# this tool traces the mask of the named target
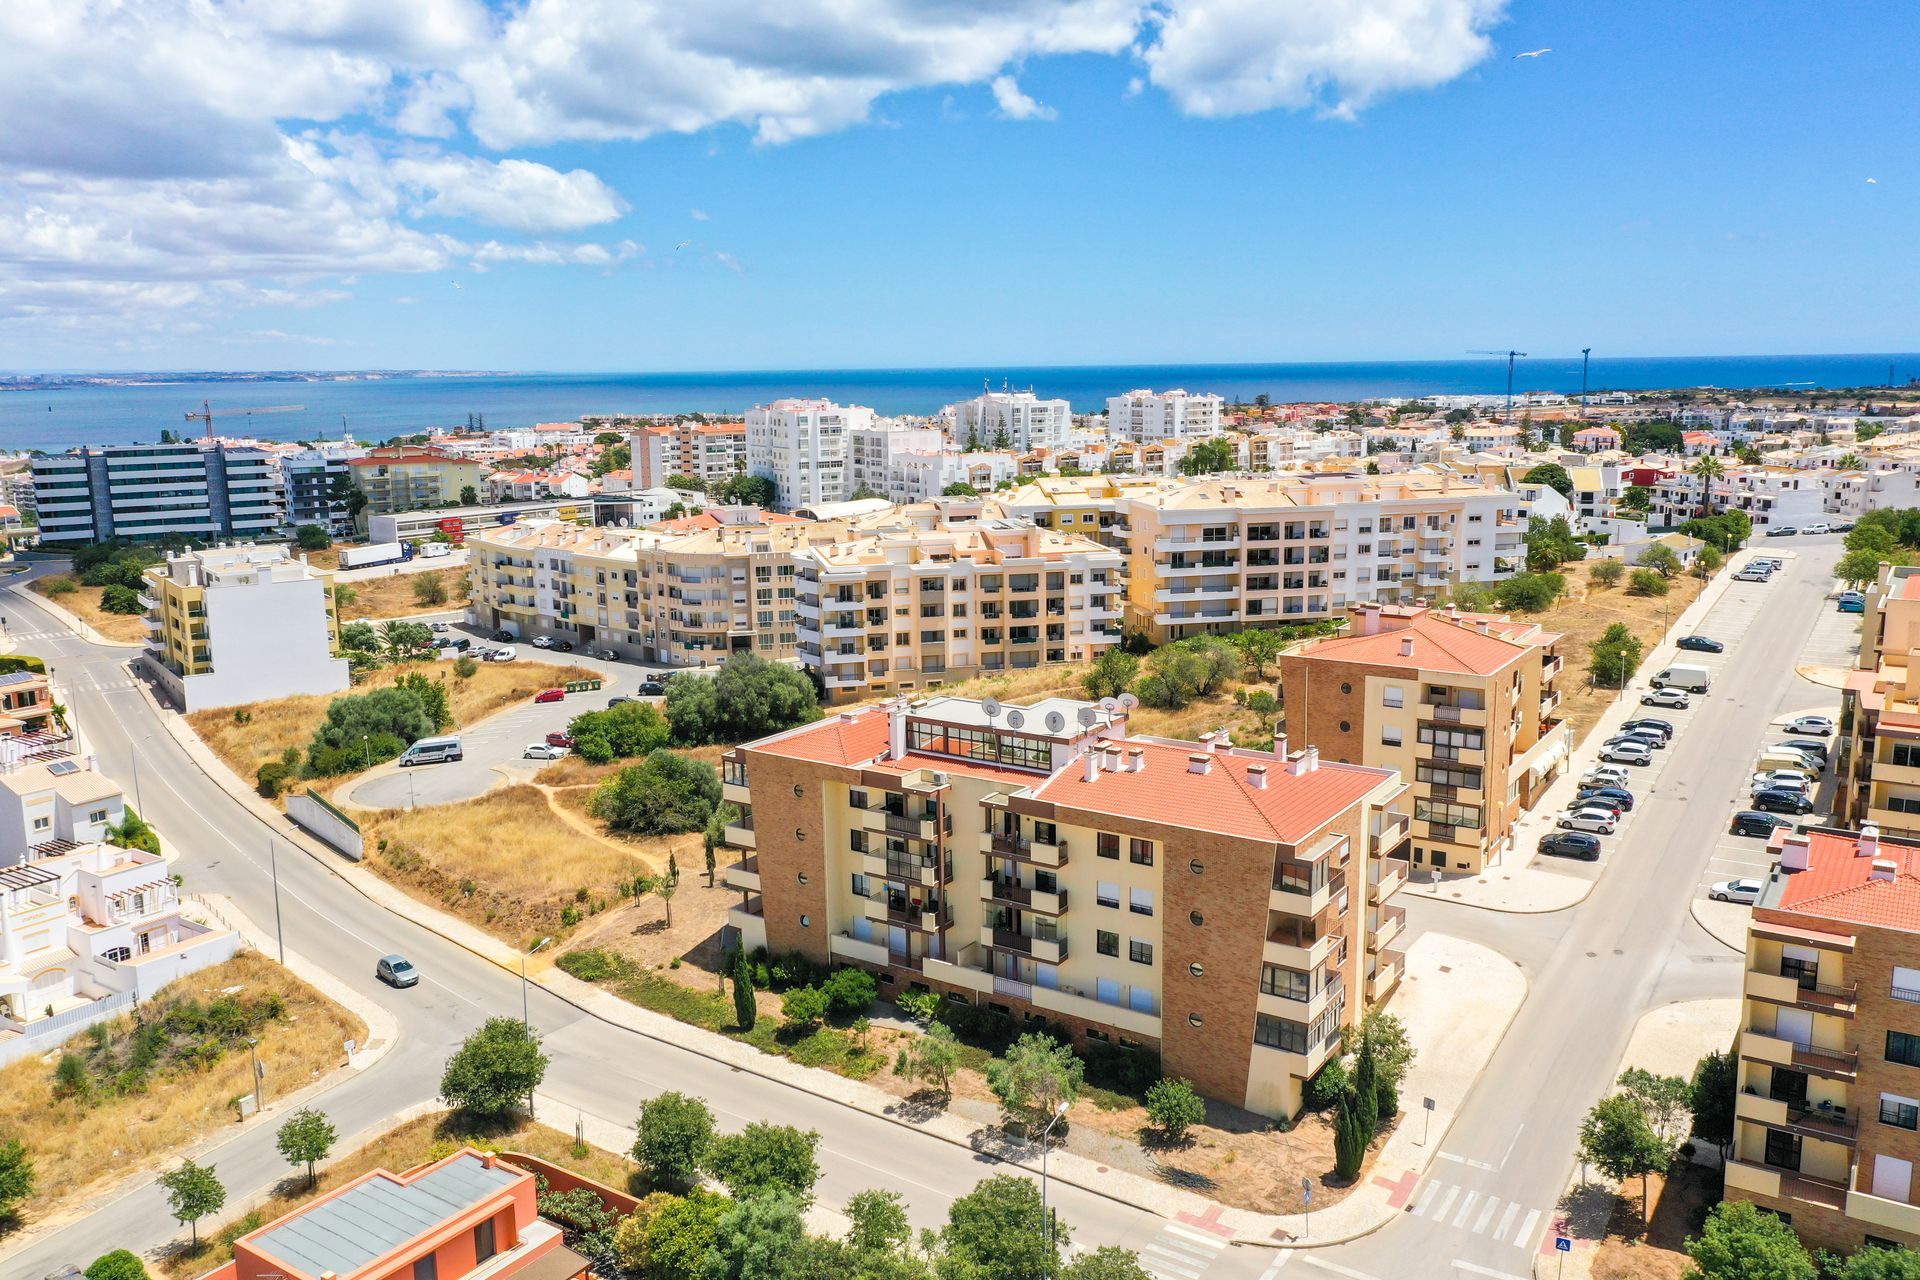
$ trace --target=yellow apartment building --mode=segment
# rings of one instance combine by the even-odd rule
[[[1157,1053],[1164,1073],[1189,1078],[1204,1094],[1269,1116],[1295,1115],[1306,1083],[1339,1048],[1340,1030],[1391,993],[1404,970],[1404,911],[1391,901],[1406,879],[1407,788],[1392,770],[1324,762],[1316,750],[1259,752],[1231,746],[1223,730],[1193,742],[1130,736],[1125,707],[1054,698],[1019,707],[941,695],[847,712],[734,749],[723,760],[723,792],[743,813],[725,837],[746,855],[725,873],[742,900],[728,918],[743,944],[871,970],[885,991],[924,990],[1021,1020],[1051,1022],[1076,1039]]]
[[[1920,569],[1882,563],[1876,583],[1867,590],[1856,671],[1849,673],[1843,692],[1835,813],[1838,821],[1849,824],[1875,822],[1883,832],[1920,835]]]
[[[459,503],[463,489],[470,487],[478,493],[482,489],[487,469],[482,463],[435,448],[413,445],[374,447],[363,455],[345,461],[356,486],[367,497],[367,504],[355,520],[364,533],[368,515],[388,515]]]
[[[1124,523],[1118,504],[1124,496],[1156,492],[1162,482],[1139,476],[1101,474],[1086,476],[1045,476],[992,496],[990,500],[1007,516],[1028,520],[1040,527],[1087,537],[1108,547],[1121,545],[1115,526]]]

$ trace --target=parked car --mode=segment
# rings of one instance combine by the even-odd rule
[[[589,656],[605,661],[614,661],[618,659],[618,654],[610,648],[589,650]]]
[[[395,988],[407,988],[417,985],[420,979],[417,969],[405,958],[397,954],[383,956],[376,964],[376,978]]]
[[[1756,557],[1748,562],[1748,567],[1759,567],[1771,572],[1777,571],[1784,567],[1784,561],[1777,558],[1765,557]]]
[[[1813,715],[1797,717],[1785,725],[1785,731],[1791,734],[1807,734],[1824,738],[1833,734],[1837,725],[1832,719],[1824,716]]]
[[[607,705],[609,708],[638,700],[632,695],[613,695],[607,699]]]
[[[1832,531],[1826,522],[1813,522],[1799,529],[1801,533],[1811,535],[1826,534]]]
[[[1538,852],[1543,855],[1566,857],[1595,862],[1600,855],[1600,841],[1594,836],[1583,832],[1571,831],[1556,831],[1543,836],[1538,843]]]
[[[1851,599],[1843,598],[1838,601],[1837,612],[1856,614],[1865,614],[1865,599]]]
[[[528,744],[523,753],[523,759],[552,761],[564,758],[567,753],[567,748],[551,745],[545,742]]]
[[[1765,583],[1770,581],[1772,571],[1749,566],[1744,568],[1734,575],[1734,581],[1740,581]]]
[[[1581,785],[1623,786],[1631,780],[1627,769],[1603,764],[1592,767],[1583,774],[1580,780]]]
[[[513,632],[503,629],[497,629],[488,637],[495,642],[513,641],[516,638]]]
[[[1854,522],[1850,521],[1835,522],[1831,526],[1831,532],[1842,533],[1851,532],[1856,526]]]
[[[510,662],[517,659],[517,651],[513,646],[509,645],[489,650],[485,655],[485,660],[495,662]]]
[[[637,694],[642,697],[665,697],[666,687],[663,682],[649,679],[641,683],[638,687]]]
[[[1723,643],[1706,636],[1697,634],[1683,637],[1676,642],[1676,647],[1685,650],[1716,653],[1723,652],[1725,647]]]
[[[1687,709],[1690,705],[1690,695],[1687,691],[1677,688],[1664,688],[1650,691],[1642,696],[1640,700],[1643,705],[1677,709]]]
[[[1652,732],[1660,734],[1664,740],[1670,740],[1677,728],[1671,722],[1653,717],[1641,717],[1625,722],[1622,726],[1622,732]]]
[[[473,641],[469,638],[462,636],[448,638],[445,648],[460,652],[465,652],[471,650]]]
[[[1818,755],[1824,760],[1830,755],[1830,745],[1823,740],[1808,738],[1789,738],[1773,745],[1775,749],[1787,749]]]
[[[435,621],[429,624],[431,630],[435,632],[446,632],[449,628],[447,623]]]
[[[550,746],[562,747],[570,750],[576,745],[575,740],[571,734],[565,731],[554,731],[546,734],[546,743]]]
[[[1750,798],[1754,810],[1802,815],[1812,812],[1812,803],[1806,795],[1797,791],[1778,789],[1767,789],[1754,792]]]
[[[564,689],[556,687],[543,690],[535,695],[533,701],[537,703],[555,703],[564,701],[566,694]]]
[[[1566,806],[1565,812],[1570,815],[1576,815],[1589,810],[1601,810],[1612,813],[1616,819],[1624,811],[1624,807],[1617,799],[1602,796],[1597,793],[1584,793]]]
[[[554,641],[549,637],[543,635],[537,637],[531,642],[534,648],[544,650],[554,648]]]
[[[1767,529],[1765,537],[1780,537],[1793,536],[1799,532],[1795,526],[1774,526]]]
[[[1791,827],[1791,822],[1771,814],[1754,810],[1741,810],[1734,813],[1730,828],[1730,834],[1748,836],[1770,837],[1773,831],[1781,827]]]
[[[1556,825],[1562,829],[1583,831],[1596,834],[1613,834],[1618,820],[1616,812],[1603,808],[1588,808],[1561,818]]]
[[[572,652],[575,647],[573,642],[562,639],[552,641],[551,648],[558,652]]]
[[[1623,743],[1639,743],[1651,750],[1663,749],[1667,743],[1665,737],[1656,731],[1622,731],[1609,738],[1605,745],[1610,746]]]
[[[1599,754],[1599,758],[1603,761],[1616,764],[1647,765],[1651,763],[1652,757],[1651,749],[1643,742],[1622,741],[1608,743]]]
[[[1810,792],[1814,784],[1814,779],[1801,771],[1779,769],[1768,771],[1756,772],[1751,776],[1750,785],[1752,790],[1779,788]]]
[[[1581,802],[1591,801],[1608,803],[1621,810],[1630,811],[1634,808],[1636,802],[1632,792],[1623,787],[1606,786],[1608,787],[1592,787],[1580,789]]]
[[[1714,883],[1711,887],[1708,895],[1712,900],[1726,902],[1749,903],[1755,902],[1763,886],[1763,882],[1757,879],[1741,878]]]

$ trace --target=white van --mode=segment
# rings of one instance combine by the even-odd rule
[[[1754,769],[1760,772],[1787,770],[1812,773],[1816,776],[1823,771],[1824,765],[1814,765],[1808,753],[1782,749],[1768,751],[1759,756]]]
[[[461,740],[456,737],[421,738],[407,748],[397,762],[402,766],[418,765],[462,760],[463,756]]]
[[[1710,687],[1710,673],[1706,667],[1692,664],[1676,664],[1661,671],[1652,677],[1650,683],[1655,690],[1670,687],[1683,689],[1693,693],[1706,693]]]

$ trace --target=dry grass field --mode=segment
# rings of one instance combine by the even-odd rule
[[[1669,594],[1663,597],[1629,595],[1624,586],[1600,588],[1587,581],[1585,565],[1566,567],[1569,595],[1543,613],[1525,616],[1540,623],[1543,628],[1564,634],[1558,649],[1568,664],[1560,679],[1565,715],[1572,724],[1576,743],[1584,738],[1617,695],[1614,689],[1595,689],[1588,680],[1589,646],[1614,622],[1624,622],[1649,650],[1659,643],[1671,619],[1676,619],[1701,593],[1706,583],[1686,574],[1671,579]]]
[[[336,585],[352,590],[354,599],[340,609],[341,621],[378,620],[445,612],[462,608],[464,601],[461,591],[466,572],[464,568],[393,574],[389,576],[341,582]],[[436,581],[444,587],[447,596],[440,602],[424,603],[415,595],[418,584],[425,581]]]
[[[112,613],[100,608],[100,602],[104,589],[79,585],[73,591],[57,594],[45,590],[47,582],[62,580],[60,575],[50,578],[37,578],[29,584],[32,591],[56,603],[92,627],[110,643],[133,645],[142,644],[146,636],[144,616]],[[68,576],[64,581],[78,581]]]
[[[251,780],[261,762],[278,758],[286,746],[305,748],[336,695],[311,695],[260,702],[237,708],[213,709],[189,714],[186,718],[193,730],[243,779]],[[450,688],[449,704],[456,728],[467,726],[480,718],[524,700],[540,690],[596,674],[581,668],[522,659],[507,664],[481,663],[473,676],[464,680],[453,673],[453,663],[444,661],[403,664],[379,669],[350,692],[362,693],[392,684],[409,671],[422,671],[432,678],[446,680]]]
[[[176,1150],[237,1120],[231,1101],[251,1089],[249,1056],[243,1047],[198,1068],[157,1071],[143,1091],[121,1095],[101,1092],[90,1098],[59,1097],[53,1070],[59,1054],[26,1059],[0,1070],[0,1133],[23,1142],[33,1158],[38,1175],[36,1193],[24,1203],[27,1218],[44,1217],[84,1193],[136,1170],[154,1168]],[[228,993],[245,1002],[277,994],[285,1003],[285,1015],[261,1029],[259,1051],[268,1098],[294,1090],[344,1064],[344,1039],[366,1040],[366,1028],[359,1018],[331,1002],[288,972],[255,953],[244,952],[227,963],[193,974],[165,988],[142,1012],[149,1021],[163,1017],[168,1003],[191,999],[206,1002]],[[128,1015],[107,1025],[116,1043],[133,1035],[134,1020]],[[91,1041],[84,1033],[67,1046],[77,1050]]]

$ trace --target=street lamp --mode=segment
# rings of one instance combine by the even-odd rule
[[[523,1000],[523,1030],[530,1032],[526,962],[531,955],[536,954],[554,940],[549,936],[541,939],[528,951],[521,956],[520,971]]]
[[[1048,1207],[1048,1179],[1047,1168],[1048,1140],[1052,1131],[1065,1116],[1069,1108],[1069,1103],[1063,1099],[1055,1105],[1051,1119],[1040,1135],[1042,1151],[1041,1170],[1043,1227],[1046,1232],[1049,1245],[1054,1246],[1056,1233]]]
[[[363,734],[363,769],[370,769],[370,735]]]

